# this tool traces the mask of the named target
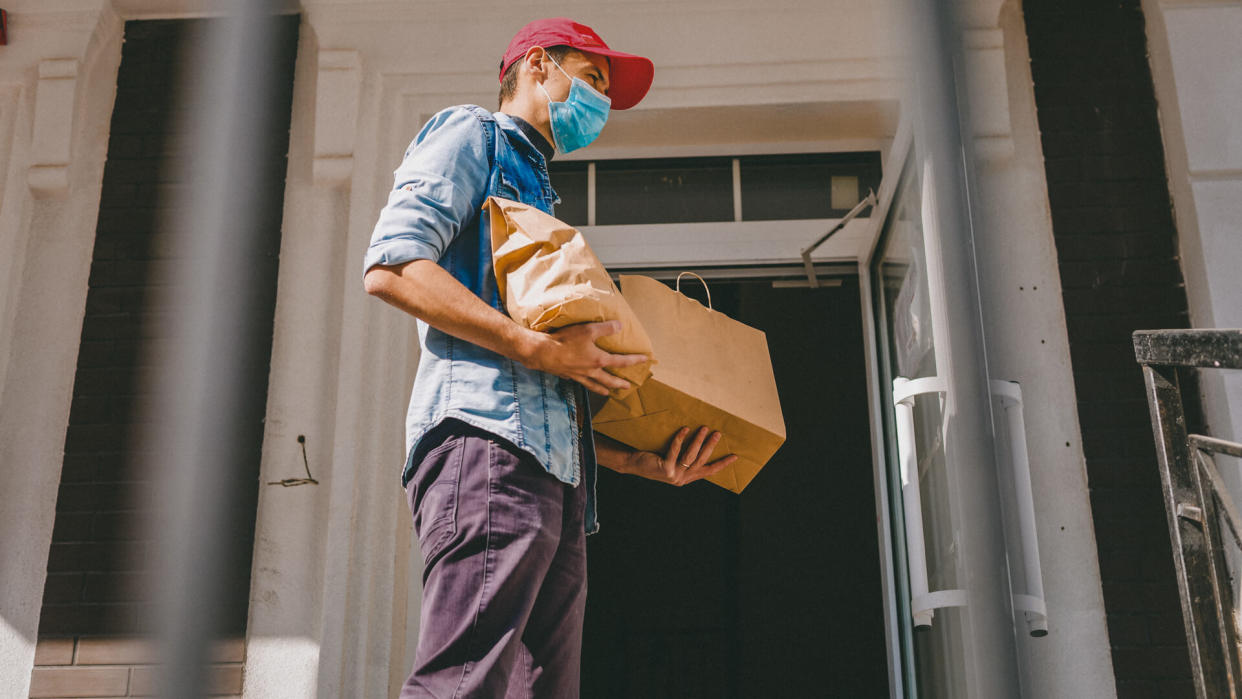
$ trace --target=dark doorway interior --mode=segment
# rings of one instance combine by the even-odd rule
[[[599,485],[601,532],[589,538],[589,583],[583,665],[583,696],[592,699],[878,697],[889,694],[859,294],[856,277],[835,288],[775,288],[767,281],[713,282],[714,308],[767,333],[787,429],[787,443],[740,496],[705,482],[678,489],[601,469]],[[682,287],[691,296],[702,290]]]

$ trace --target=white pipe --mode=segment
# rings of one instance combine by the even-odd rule
[[[898,397],[911,381],[902,377],[893,379],[897,439],[902,487],[903,508],[905,517],[906,547],[912,601],[926,598],[928,594],[927,572],[913,411],[913,395]],[[934,613],[932,609],[913,611],[915,628],[930,628]]]
[[[1033,497],[1027,444],[1025,437],[1023,405],[1021,387],[1017,382],[1003,381],[992,381],[992,393],[1000,398],[1006,418],[1011,457],[1012,478],[1022,552],[1025,586],[1024,595],[1014,593],[1015,608],[1023,609],[1030,634],[1037,637],[1047,635],[1047,623]]]

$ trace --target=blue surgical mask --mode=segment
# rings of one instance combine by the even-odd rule
[[[544,93],[548,100],[550,124],[555,146],[562,153],[568,153],[588,145],[598,137],[609,115],[611,100],[579,78],[569,76],[553,58],[547,56],[571,81],[570,93],[564,102],[552,102],[550,95],[540,82],[539,87]]]

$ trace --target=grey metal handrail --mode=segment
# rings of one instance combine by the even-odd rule
[[[1132,334],[1137,361],[1142,365],[1156,448],[1196,696],[1202,699],[1242,695],[1242,679],[1233,593],[1226,564],[1220,528],[1221,520],[1238,546],[1242,547],[1242,519],[1214,463],[1213,453],[1242,457],[1242,444],[1198,434],[1188,434],[1179,378],[1180,371],[1199,369],[1242,369],[1242,330],[1146,330]]]

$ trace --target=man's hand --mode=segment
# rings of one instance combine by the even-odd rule
[[[631,386],[629,381],[609,373],[606,369],[632,366],[648,360],[648,356],[641,354],[613,354],[601,349],[595,344],[597,339],[619,332],[622,328],[621,321],[609,321],[568,326],[551,333],[538,333],[526,357],[521,360],[528,367],[577,381],[593,392],[603,395],[614,389],[625,389]]]
[[[577,381],[593,392],[605,395],[613,388],[622,389],[629,387],[629,382],[606,372],[604,368],[632,366],[648,359],[645,355],[619,355],[606,352],[595,345],[595,339],[620,332],[622,326],[619,321],[583,324],[564,328],[554,333],[545,333],[529,330],[490,306],[464,286],[434,261],[420,259],[394,266],[375,265],[365,274],[364,283],[367,292],[445,332],[518,361],[529,368],[540,370]]]
[[[597,450],[601,464],[618,471],[674,485],[681,486],[713,475],[737,461],[737,455],[729,455],[715,461],[711,461],[712,452],[722,437],[721,433],[715,432],[704,426],[699,428],[690,442],[686,441],[692,430],[688,427],[682,427],[674,436],[664,455],[643,451],[623,452],[619,445],[615,446],[610,441],[597,440]]]

